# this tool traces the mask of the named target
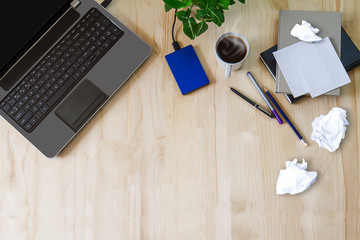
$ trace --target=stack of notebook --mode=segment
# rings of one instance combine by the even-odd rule
[[[284,77],[276,63],[273,52],[291,45],[299,41],[298,39],[290,35],[290,31],[295,24],[305,20],[309,22],[314,26],[320,29],[320,33],[316,34],[323,38],[328,36],[338,56],[341,56],[341,61],[347,71],[349,71],[360,64],[360,53],[341,25],[341,13],[333,12],[296,11],[286,10],[281,10],[279,17],[279,23],[278,44],[260,54],[261,59],[273,77],[276,81],[276,93],[284,93],[289,102],[292,103],[302,98],[303,97],[294,98],[291,94],[290,90]],[[340,96],[340,89],[336,89],[325,94],[327,95]]]

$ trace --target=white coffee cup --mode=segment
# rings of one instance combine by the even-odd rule
[[[229,32],[224,34],[219,37],[215,45],[215,52],[217,60],[222,67],[225,68],[225,77],[228,78],[230,77],[231,71],[234,71],[240,68],[243,64],[249,53],[249,44],[246,38],[242,35],[238,33],[233,32]],[[236,39],[233,45],[225,45],[229,43],[228,39]],[[221,45],[220,47],[226,46],[227,47],[218,50],[219,42]],[[227,57],[223,54],[225,53],[234,57],[232,59],[231,56]],[[238,54],[237,52],[240,48],[241,54]],[[227,51],[221,51],[225,49]],[[245,46],[246,49],[244,49],[244,44]],[[239,38],[241,40],[236,40]]]

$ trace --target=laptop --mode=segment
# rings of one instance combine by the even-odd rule
[[[37,0],[33,1],[22,0],[18,1],[4,1],[0,10],[0,26],[1,32],[0,57],[0,115],[47,157],[55,157],[124,83],[135,70],[144,62],[151,52],[151,47],[108,12],[94,0]]]

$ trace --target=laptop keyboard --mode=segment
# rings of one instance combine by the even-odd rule
[[[124,32],[117,27],[107,18],[96,9],[92,8],[67,34],[19,83],[0,103],[0,107],[27,132],[31,132],[49,113],[62,99],[85,75],[114,44],[120,39]]]

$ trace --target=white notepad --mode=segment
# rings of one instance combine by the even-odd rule
[[[313,43],[299,42],[277,51],[274,54],[276,60],[294,97],[297,97],[309,93],[313,97],[318,96],[351,82],[349,77],[328,37],[317,43]]]

